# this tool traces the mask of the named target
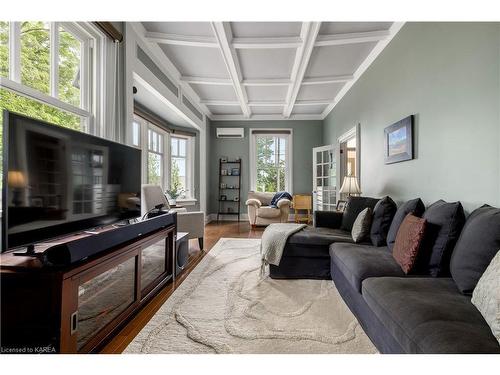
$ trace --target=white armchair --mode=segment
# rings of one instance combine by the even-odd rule
[[[277,208],[270,207],[271,201],[274,196],[274,193],[267,193],[249,191],[248,198],[246,202],[249,221],[252,227],[268,225],[272,223],[283,223],[288,222],[289,213],[292,202],[287,199],[281,199],[277,204]]]
[[[198,239],[200,250],[203,250],[203,246],[205,221],[205,214],[201,211],[189,212],[184,208],[172,209],[169,204],[160,186],[156,185],[142,185],[142,195],[141,214],[143,215],[150,210],[159,204],[163,204],[165,209],[168,209],[177,212],[177,228],[178,232],[188,232],[188,239]]]

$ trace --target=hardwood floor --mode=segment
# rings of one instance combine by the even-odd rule
[[[200,251],[197,240],[190,240],[190,255],[188,265],[181,274],[177,276],[175,283],[168,284],[164,289],[147,304],[102,348],[101,353],[114,354],[121,353],[148,322],[171,295],[181,284],[206,254],[210,251],[220,238],[224,237],[243,238],[261,238],[264,228],[251,228],[248,222],[232,222],[210,223],[206,226],[204,242],[205,244],[205,251]]]

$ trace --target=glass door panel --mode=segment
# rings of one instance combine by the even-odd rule
[[[136,257],[132,257],[78,286],[78,331],[77,348],[80,349],[89,339],[121,313],[127,309],[135,300],[135,263]]]
[[[166,267],[167,263],[167,243],[166,239],[163,239],[154,244],[142,249],[142,255],[141,288],[143,292],[159,277],[167,271]],[[141,293],[143,297],[145,293]]]
[[[317,147],[313,149],[313,189],[313,210],[334,210],[336,206],[336,160],[333,145]]]

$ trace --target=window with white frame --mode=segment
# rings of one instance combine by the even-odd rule
[[[143,183],[160,185],[165,190],[177,186],[182,192],[178,199],[186,201],[195,200],[194,187],[194,137],[187,135],[175,135],[166,131],[162,128],[135,114],[132,126],[132,135],[131,140],[133,145],[142,149],[144,164]]]
[[[250,185],[251,190],[262,192],[270,192],[287,191],[292,193],[292,132],[290,129],[268,130],[261,130],[251,129],[250,154]]]
[[[103,70],[96,65],[101,61],[105,37],[88,23],[60,22],[28,21],[24,22],[0,22],[0,83],[1,89],[0,107],[21,113],[78,130],[100,134],[96,129],[95,116],[99,102],[95,100],[97,96],[96,72]]]

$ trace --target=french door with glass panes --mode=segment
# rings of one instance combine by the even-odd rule
[[[313,209],[316,210],[330,211],[336,208],[337,181],[336,172],[337,167],[335,149],[333,145],[324,146],[313,148]]]

